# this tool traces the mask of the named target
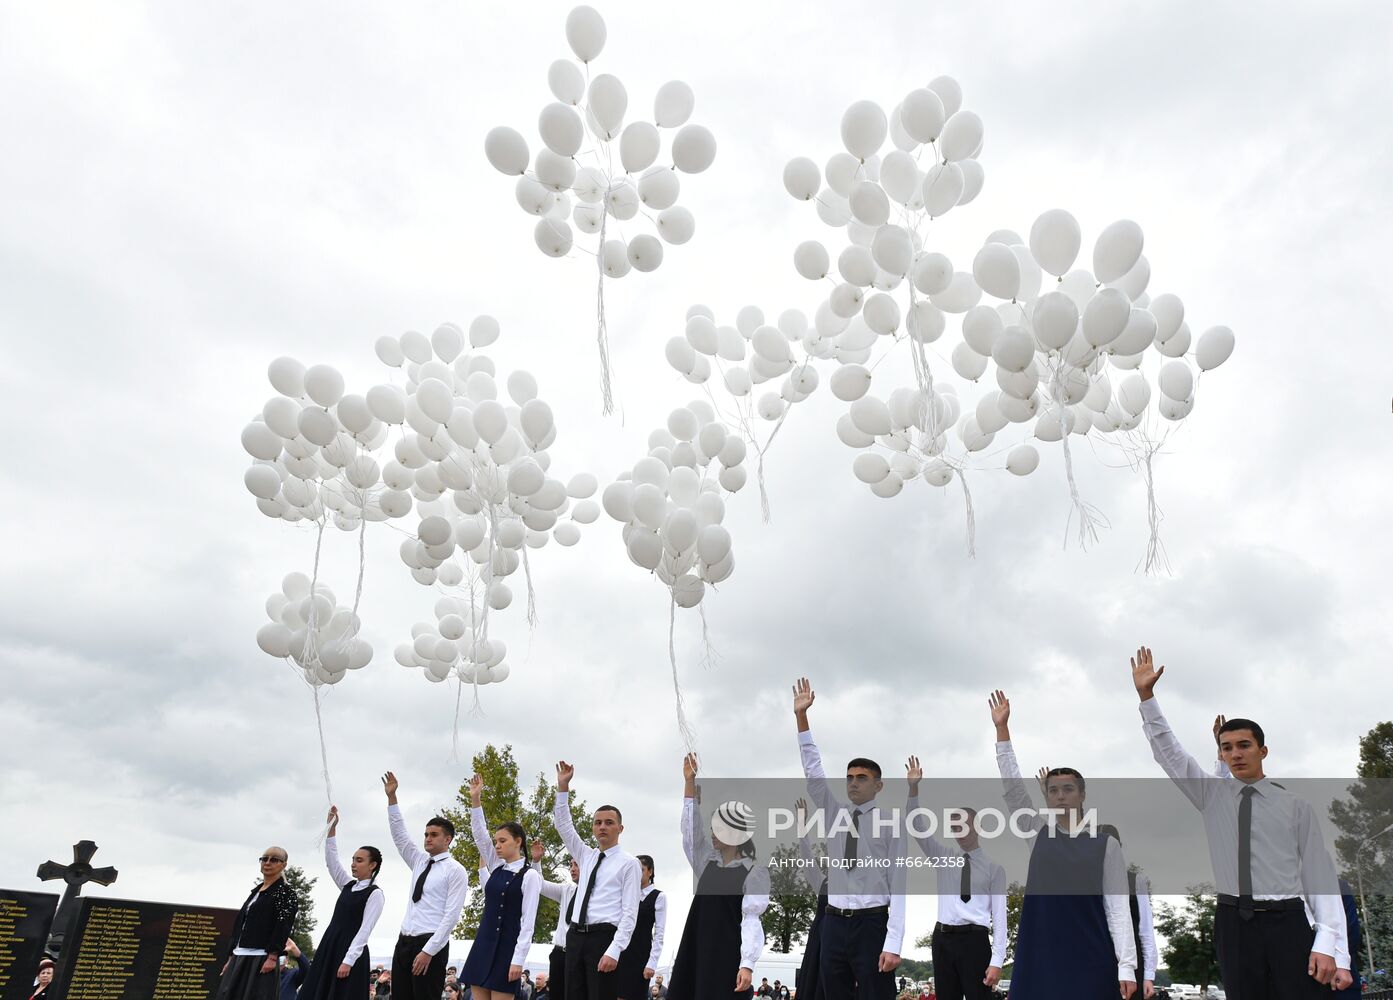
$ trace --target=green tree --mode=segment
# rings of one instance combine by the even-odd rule
[[[770,903],[760,918],[772,952],[788,953],[792,945],[804,939],[811,924],[816,908],[817,899],[798,864],[798,850],[790,845],[775,851],[769,861],[770,885]]]
[[[1202,884],[1188,887],[1185,903],[1180,908],[1167,903],[1160,904],[1157,910],[1155,924],[1157,931],[1167,939],[1167,945],[1161,956],[1170,977],[1177,981],[1199,985],[1203,989],[1221,980],[1214,947],[1215,902],[1212,885]]]
[[[472,771],[483,779],[482,807],[491,831],[506,822],[519,822],[527,833],[529,847],[539,837],[546,849],[540,866],[543,877],[553,879],[568,877],[568,873],[557,874],[566,851],[552,820],[554,789],[544,772],[538,771],[535,784],[525,796],[519,780],[519,769],[510,744],[499,748],[489,744],[471,759]],[[451,848],[451,854],[475,876],[479,870],[480,857],[470,832],[470,795],[467,783],[459,786],[455,802],[440,813],[456,825],[457,834]],[[473,891],[454,933],[456,939],[470,939],[476,933],[483,910],[485,896],[479,891]],[[559,918],[559,908],[555,902],[542,898],[539,902],[533,936],[535,942],[550,942]],[[573,791],[570,803],[573,822],[587,844],[591,841],[589,810]]]
[[[298,911],[291,937],[304,954],[312,959],[314,954],[313,932],[317,925],[317,919],[314,915],[314,904],[312,890],[318,879],[308,877],[303,869],[296,865],[288,865],[283,876],[294,893],[298,903]]]
[[[1373,950],[1375,970],[1385,970],[1383,974],[1363,970],[1374,985],[1383,986],[1393,984],[1387,971],[1393,963],[1393,940],[1390,936],[1389,919],[1390,890],[1393,886],[1393,833],[1385,833],[1393,823],[1393,722],[1381,722],[1360,739],[1356,780],[1348,786],[1349,797],[1331,802],[1329,814],[1338,831],[1335,846],[1343,875],[1357,891],[1362,877],[1369,927],[1366,932]],[[1367,948],[1361,944],[1359,958],[1361,968],[1367,964]]]

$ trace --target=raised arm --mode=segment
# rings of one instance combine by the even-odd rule
[[[693,753],[689,753],[683,759],[684,792],[682,823],[683,851],[694,873],[699,876],[715,853],[701,825],[701,815],[696,793],[696,779],[699,769],[698,757]]]
[[[569,805],[569,785],[574,775],[574,766],[565,761],[561,761],[556,765],[558,784],[553,810],[553,822],[566,848],[580,864],[591,849],[583,841],[576,830],[571,815]]]
[[[327,819],[328,825],[328,831],[324,846],[326,865],[333,883],[336,887],[341,888],[353,881],[350,873],[344,869],[339,855],[336,838],[336,834],[339,817],[336,806],[331,805]]]
[[[996,755],[999,771],[1003,784],[1003,797],[1013,813],[1026,813],[1030,815],[1029,828],[1037,831],[1045,824],[1035,807],[1019,767],[1014,751],[1009,728],[1010,704],[1003,691],[997,690],[990,695],[988,701],[996,736]]]
[[[906,764],[906,778],[908,789],[906,808],[906,817],[921,808],[918,792],[923,773],[919,759],[915,756],[910,756]],[[926,832],[922,835],[916,833],[912,835],[926,857],[946,857],[952,855],[934,835]]]
[[[512,958],[511,965],[518,968],[518,977],[526,964],[528,953],[532,942],[541,884],[544,881],[537,869],[528,866],[524,871],[521,892],[522,897],[520,922],[516,945]]]
[[[565,884],[547,879],[541,866],[544,858],[545,850],[544,845],[540,839],[534,839],[531,844],[530,851],[532,862],[540,878],[539,892],[541,896],[558,902],[562,902]]]
[[[470,778],[470,794],[471,798],[470,821],[472,835],[481,859],[481,867],[490,873],[502,863],[496,852],[482,807],[481,800],[483,784],[481,776],[476,774]]]
[[[1142,646],[1130,661],[1134,686],[1139,696],[1144,732],[1153,751],[1153,756],[1167,774],[1197,809],[1203,809],[1213,788],[1214,776],[1203,768],[1196,759],[1185,751],[1163,715],[1154,694],[1154,687],[1164,672],[1165,666],[1155,667],[1151,649]]]
[[[1331,857],[1325,847],[1320,827],[1309,803],[1298,801],[1297,830],[1303,892],[1313,916],[1312,924],[1315,936],[1311,949],[1311,953],[1334,957],[1336,969],[1351,969],[1348,941],[1348,933],[1338,879]]]
[[[820,895],[826,879],[825,875],[813,850],[811,835],[806,828],[808,809],[807,801],[801,798],[796,801],[797,820],[799,829],[798,852],[804,863],[803,871],[805,880],[815,895]]]
[[[800,678],[793,687],[793,708],[797,726],[801,760],[809,792],[817,806],[825,812],[836,812],[841,804],[830,792],[819,749],[813,741],[807,713],[815,701],[815,692],[807,678]]]
[[[398,781],[394,773],[389,771],[381,778],[387,798],[389,826],[393,842],[403,860],[413,868],[418,864],[428,859],[424,850],[414,842],[406,828],[397,800]]]
[[[654,905],[654,922],[650,952],[645,965],[645,971],[656,972],[660,958],[664,941],[667,910],[667,894],[660,891]]]

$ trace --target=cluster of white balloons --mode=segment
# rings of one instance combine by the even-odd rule
[[[734,571],[734,556],[729,532],[722,524],[726,512],[722,492],[737,493],[748,481],[744,463],[747,451],[744,439],[728,432],[708,403],[698,399],[670,413],[666,426],[650,433],[648,454],[603,490],[602,503],[609,516],[623,524],[623,538],[629,558],[636,565],[654,574],[670,591],[675,606],[689,608],[700,604],[708,584],[720,584]]]
[[[306,682],[313,687],[338,684],[350,670],[360,669],[372,661],[372,646],[358,635],[360,623],[352,608],[337,606],[333,590],[322,584],[314,584],[304,573],[294,572],[284,577],[281,590],[268,596],[265,607],[269,622],[258,630],[256,638],[259,648],[273,657],[292,660],[302,671]]]
[[[397,662],[406,667],[421,667],[430,682],[443,683],[453,674],[465,683],[480,685],[501,682],[509,676],[510,668],[505,661],[507,646],[501,638],[483,636],[481,611],[471,597],[444,596],[435,603],[435,623],[419,622],[412,626],[412,642],[398,645],[394,653]]]
[[[325,364],[307,368],[288,357],[273,361],[268,376],[278,392],[242,432],[243,445],[255,460],[244,478],[264,514],[286,520],[313,519],[323,528],[332,510],[334,522],[345,531],[363,529],[368,521],[405,518],[415,510],[420,520],[400,548],[400,557],[418,584],[439,589],[468,605],[467,631],[449,638],[451,657],[439,643],[427,649],[419,629],[395,657],[406,666],[421,667],[431,681],[443,681],[453,671],[461,680],[482,684],[501,680],[508,675],[488,636],[488,612],[507,609],[514,598],[507,580],[521,568],[527,574],[526,549],[538,549],[552,539],[567,547],[580,539],[580,526],[598,519],[595,476],[581,473],[565,481],[551,477],[550,447],[558,436],[552,410],[538,395],[536,378],[520,369],[503,378],[485,350],[501,333],[494,317],[479,316],[464,330],[452,323],[441,324],[430,337],[416,331],[378,338],[374,350],[382,363],[403,371],[405,384],[376,384],[362,395],[346,393],[343,375]],[[358,632],[357,603],[350,612],[351,638]],[[279,649],[279,634],[262,629],[266,642]],[[443,641],[451,630],[430,626],[434,639]],[[511,403],[498,399],[501,378]],[[306,644],[290,642],[292,656]],[[390,431],[396,442],[385,455]]]
[[[538,248],[549,257],[565,257],[577,244],[576,230],[594,236],[598,278],[597,302],[605,413],[612,412],[603,307],[604,280],[622,278],[632,271],[653,272],[664,262],[664,244],[683,245],[693,237],[696,223],[690,210],[677,204],[681,174],[697,174],[710,167],[716,155],[716,139],[707,127],[689,122],[696,102],[690,85],[676,79],[660,86],[654,100],[652,121],[628,118],[629,100],[625,86],[614,74],[589,75],[592,63],[602,51],[608,33],[601,15],[591,7],[581,5],[568,13],[565,36],[579,64],[567,58],[554,61],[548,72],[548,84],[555,100],[541,109],[537,125],[543,145],[533,158],[523,134],[508,126],[494,127],[485,138],[485,153],[491,165],[503,174],[517,177],[516,199],[523,212],[538,218],[533,233]],[[626,233],[623,225],[641,217],[651,223],[653,232]],[[663,131],[672,132],[667,156],[662,156]]]

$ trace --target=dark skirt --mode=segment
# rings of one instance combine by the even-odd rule
[[[315,954],[315,960],[298,993],[299,1000],[362,1000],[368,993],[370,982],[370,951],[366,947],[353,964],[347,978],[338,978],[338,971],[362,924],[366,905],[372,893],[382,891],[376,885],[355,893],[351,883],[343,887],[332,918]]]
[[[261,973],[260,969],[267,956],[263,955],[248,956],[233,955],[220,981],[215,1000],[278,1000],[280,979],[278,966],[268,973]]]
[[[819,969],[821,946],[821,926],[827,904],[826,884],[819,894],[814,917],[807,935],[804,956],[796,976],[796,986],[799,993],[806,1000],[823,1000],[825,993],[822,988]]]
[[[1012,1000],[1110,1000],[1118,995],[1118,967],[1102,897],[1106,837],[1051,835],[1042,831],[1033,844],[1026,890],[1020,918],[1011,987]],[[1061,974],[1061,956],[1067,956],[1068,975]]]
[[[522,882],[530,864],[514,874],[501,866],[494,869],[485,887],[485,906],[469,954],[457,977],[462,985],[516,994],[521,980],[509,980],[512,958],[520,932]]]

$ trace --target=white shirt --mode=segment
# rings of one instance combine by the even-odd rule
[[[536,868],[528,866],[522,877],[521,894],[521,911],[519,929],[511,965],[525,965],[533,934],[542,878]],[[482,808],[473,806],[470,811],[472,833],[483,864],[490,876],[500,867],[515,873],[523,869],[527,859],[521,857],[511,862],[503,863],[497,854]]]
[[[394,804],[388,806],[389,825],[393,841],[400,855],[412,869],[411,888],[400,932],[403,936],[431,935],[421,951],[434,956],[447,944],[451,933],[459,921],[468,895],[468,872],[447,850],[432,858],[411,837],[407,830],[399,807]],[[433,859],[435,863],[425,881],[421,900],[417,903],[411,900],[416,882]]]
[[[1136,947],[1131,919],[1126,863],[1120,846],[1114,838],[1107,836],[1104,851],[1102,900],[1118,966],[1118,981],[1135,980],[1137,961]],[[997,761],[1004,788],[1004,797],[1012,812],[1030,812],[1034,814],[1029,826],[1038,833],[1046,824],[1045,818],[1037,813],[1023,779],[1010,741],[996,742]],[[1062,824],[1056,828],[1063,831]]]
[[[1004,967],[1008,934],[1007,913],[1007,877],[1004,867],[990,858],[980,846],[964,853],[956,842],[950,847],[931,834],[913,836],[927,858],[957,858],[965,855],[972,861],[969,880],[970,900],[961,901],[962,866],[952,865],[936,868],[938,911],[938,922],[952,926],[973,924],[987,928],[991,933],[992,944],[990,966]],[[906,808],[911,812],[920,807],[918,796],[909,797]]]
[[[1153,914],[1150,901],[1150,889],[1149,880],[1146,875],[1138,872],[1135,877],[1136,898],[1138,903],[1139,931],[1141,942],[1141,957],[1142,979],[1155,982],[1158,960],[1158,952],[1155,935]]]
[[[729,863],[723,863],[702,827],[700,811],[694,798],[684,798],[682,829],[684,852],[698,879],[712,861],[722,868],[746,867],[749,871],[745,879],[741,910],[741,967],[754,970],[766,943],[761,918],[770,901],[770,884],[767,866],[755,864],[751,858],[739,857]]]
[[[1336,873],[1311,805],[1265,777],[1252,783],[1222,778],[1208,772],[1182,748],[1154,697],[1140,703],[1143,728],[1158,763],[1203,816],[1218,893],[1239,895],[1238,850],[1238,815],[1242,789],[1252,786],[1251,871],[1254,899],[1302,898],[1315,933],[1311,950],[1334,958],[1338,969],[1350,968],[1344,912]]]
[[[882,813],[873,800],[855,807],[844,804],[830,791],[819,751],[809,731],[799,733],[800,753],[810,795],[832,825],[833,835],[828,842],[828,858],[834,864],[844,857],[848,822],[853,810],[860,810],[858,859],[885,859],[886,867],[867,865],[851,869],[834,867],[830,870],[828,906],[846,909],[862,909],[881,906],[889,906],[886,935],[882,951],[897,955],[901,954],[905,925],[904,866],[894,864],[903,854],[903,843],[898,833],[899,823],[887,824],[877,830],[876,817]]]
[[[667,897],[665,893],[660,893],[654,904],[654,922],[650,952],[645,964],[645,968],[657,969],[664,941],[667,906]],[[649,894],[659,891],[655,885],[651,884],[640,889],[640,901],[647,898]]]
[[[567,910],[578,886],[569,880],[559,883],[543,879],[540,886],[540,894],[559,903],[560,913],[553,937],[553,946],[564,950],[566,946],[568,926]]]
[[[617,845],[603,852],[585,843],[575,829],[570,813],[568,792],[557,790],[553,813],[554,824],[566,847],[579,866],[578,896],[573,913],[574,922],[580,924],[585,890],[599,857],[604,853],[604,862],[600,865],[585,915],[587,924],[608,923],[618,928],[605,954],[616,960],[629,943],[636,922],[641,874],[639,862]]]
[[[353,880],[351,875],[342,865],[337,848],[336,837],[330,835],[325,842],[325,860],[332,882],[340,888],[352,882],[354,893],[376,889],[365,901],[361,925],[340,962],[350,966],[354,964],[366,948],[371,933],[382,912],[385,903],[384,894],[370,879]]]

